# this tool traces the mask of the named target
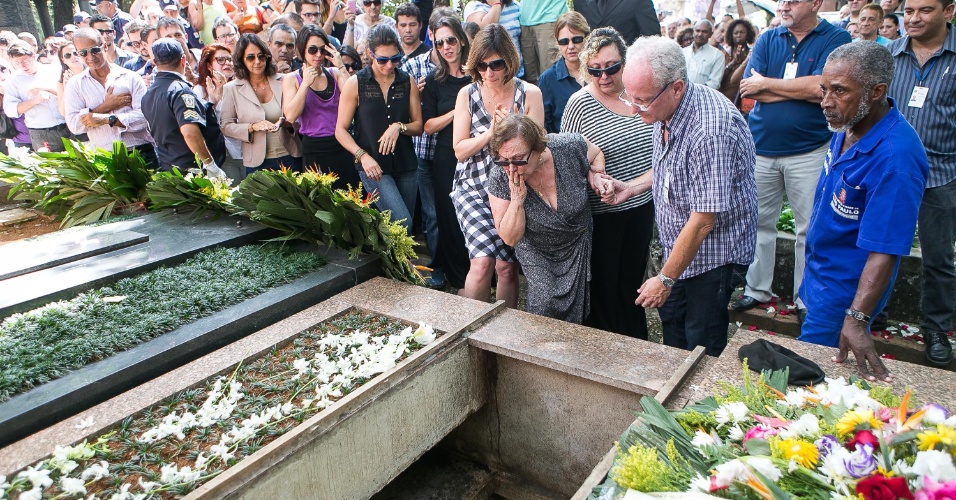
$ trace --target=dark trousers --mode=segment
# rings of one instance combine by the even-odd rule
[[[925,190],[918,216],[918,235],[921,247],[922,257],[921,290],[921,307],[923,318],[921,325],[925,332],[946,332],[952,329],[952,319],[956,297],[956,268],[954,268],[954,241],[956,241],[956,180],[948,184]]]
[[[646,340],[648,336],[645,308],[635,304],[638,289],[643,284],[654,225],[654,210],[653,201],[624,211],[593,215],[594,226],[592,242],[590,297],[591,309],[585,324],[592,327]]]
[[[727,344],[727,333],[729,322],[728,304],[733,290],[743,282],[748,266],[736,264],[727,264],[690,278],[678,280],[673,287],[667,300],[658,310],[662,324],[664,345],[693,351],[696,346],[704,346],[706,354],[712,356],[719,356]]]
[[[65,124],[62,124],[54,127],[42,129],[29,129],[30,136],[33,150],[37,151],[46,144],[51,152],[61,152],[66,151],[62,140],[65,138],[69,139],[74,137]]]
[[[137,145],[129,147],[130,153],[134,150],[138,152],[145,162],[147,169],[155,170],[159,170],[159,161],[153,145],[148,143]]]
[[[438,238],[438,248],[434,257],[434,266],[439,267],[443,270],[447,283],[454,288],[463,288],[466,277],[470,269],[470,262],[463,234],[457,218],[456,211],[450,195],[452,189],[457,161],[451,148],[440,144],[436,148],[434,160],[432,162],[432,183]]]
[[[338,143],[334,136],[324,137],[318,137],[302,136],[303,151],[302,162],[305,169],[317,169],[326,173],[331,172],[338,175],[338,179],[333,185],[333,189],[347,189],[349,185],[356,189],[360,181],[353,156]]]

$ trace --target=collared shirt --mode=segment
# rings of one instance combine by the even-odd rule
[[[874,41],[885,47],[886,46],[888,46],[891,41],[891,40],[880,35],[877,35],[876,39],[872,41]],[[861,38],[856,38],[852,39],[853,44],[854,43],[859,42],[864,40]]]
[[[154,73],[153,81],[142,100],[142,110],[155,144],[161,170],[169,172],[173,166],[178,167],[182,171],[196,167],[195,156],[189,148],[179,127],[188,124],[194,124],[199,126],[208,149],[217,165],[222,165],[226,157],[226,151],[216,112],[213,106],[200,98],[191,90],[189,82],[180,74],[168,71],[159,71]]]
[[[910,253],[925,181],[929,170],[927,159],[916,132],[905,120],[896,104],[890,99],[891,110],[857,142],[841,154],[845,138],[842,132],[833,135],[817,187],[806,239],[806,269],[799,294],[810,310],[830,321],[842,321],[845,309],[850,306],[857,291],[861,273],[871,252],[900,256]],[[874,311],[881,310],[893,287],[891,281]],[[839,336],[838,330],[832,338],[834,346]],[[898,258],[893,270],[894,278],[899,265]]]
[[[545,128],[550,133],[556,133],[560,132],[563,114],[568,100],[574,93],[581,89],[581,85],[574,76],[570,75],[565,61],[562,56],[553,66],[542,73],[537,84],[541,91],[544,103],[545,119]]]
[[[132,16],[126,12],[117,9],[113,16],[111,18],[114,30],[115,44],[119,45],[121,39],[124,34],[126,25],[133,20]]]
[[[145,58],[140,55],[135,55],[134,58],[127,61],[122,65],[124,68],[134,72],[137,72],[145,66],[149,61],[149,60]]]
[[[688,221],[692,212],[716,214],[714,227],[702,242],[696,255],[679,279],[687,279],[729,263],[748,265],[753,262],[756,239],[757,214],[756,187],[754,176],[755,155],[752,137],[743,118],[730,101],[718,91],[689,82],[683,99],[667,126],[669,134],[667,143],[663,141],[664,123],[659,121],[655,126],[652,190],[655,207],[655,216],[665,261],[669,258],[679,234]]]
[[[18,104],[31,100],[30,91],[36,88],[50,89],[55,91],[56,83],[59,79],[59,68],[54,68],[49,65],[36,64],[37,71],[33,76],[23,73],[16,74],[5,82],[5,92],[3,96],[3,109],[6,115],[12,119],[21,116],[17,111]],[[55,93],[45,91],[50,97],[23,113],[26,126],[31,129],[44,129],[61,125],[66,121],[58,109],[58,99]]]
[[[910,46],[908,35],[894,41],[887,47],[895,59],[895,76],[888,89],[888,95],[899,103],[899,110],[916,131],[923,143],[929,160],[930,173],[925,187],[932,188],[947,184],[956,179],[956,32],[952,24],[947,24],[948,34],[941,50],[932,56],[922,68],[918,68],[918,62]],[[922,108],[908,106],[915,87],[920,83],[929,89]]]
[[[695,50],[694,43],[682,49],[687,63],[688,77],[694,83],[708,86],[715,89],[719,89],[725,68],[726,60],[723,51],[713,47],[708,43],[706,43],[700,48]]]
[[[129,62],[135,59],[137,55],[130,52],[125,51],[116,46],[115,48],[117,57],[113,64],[122,67]]]
[[[402,70],[414,77],[416,82],[429,74],[434,70],[436,66],[431,60],[432,50],[428,51],[417,56],[408,59],[402,66]],[[429,160],[434,159],[434,155],[436,142],[436,134],[424,134],[413,137],[414,149],[417,157],[422,159]]]
[[[748,119],[755,143],[757,154],[770,157],[790,156],[809,152],[825,144],[831,137],[819,103],[800,100],[787,100],[773,103],[756,102]],[[845,31],[837,28],[824,20],[820,20],[818,25],[798,43],[787,28],[781,27],[770,30],[758,38],[753,48],[744,77],[750,77],[754,71],[766,77],[780,79],[784,77],[787,63],[797,62],[796,78],[822,74],[827,57],[834,49],[851,41],[850,35]]]
[[[110,64],[105,86],[96,80],[87,69],[69,81],[65,90],[65,108],[68,127],[75,134],[88,134],[90,143],[97,147],[112,151],[113,141],[120,141],[131,147],[153,142],[146,125],[146,120],[141,109],[141,102],[146,91],[146,87],[141,77],[132,71]],[[81,117],[105,102],[108,88],[115,94],[131,93],[131,104],[109,113],[117,117],[118,122],[116,126],[106,124],[89,129],[81,122]]]
[[[530,26],[547,23],[556,22],[559,16],[568,12],[568,4],[566,0],[524,0],[521,7],[519,19],[521,26]]]

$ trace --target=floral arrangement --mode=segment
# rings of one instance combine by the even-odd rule
[[[166,208],[193,207],[198,217],[207,210],[211,209],[218,212],[229,212],[231,208],[231,201],[233,189],[231,185],[232,180],[227,178],[207,177],[197,169],[190,169],[184,176],[177,168],[173,168],[171,172],[159,172],[155,173],[146,188],[148,196],[151,202],[151,208],[156,210]]]
[[[435,340],[438,334],[428,325],[420,324],[414,329],[389,318],[355,311],[300,334],[290,344],[266,354],[248,364],[238,366],[229,377],[219,377],[196,389],[189,389],[127,419],[115,429],[91,442],[56,447],[50,457],[8,478],[0,475],[0,499],[95,498],[120,500],[176,497],[186,494],[322,410],[377,375],[394,367],[399,360]],[[83,421],[77,425],[78,429],[94,423]]]
[[[871,387],[861,380],[828,379],[820,386],[787,390],[787,371],[765,372],[755,381],[744,363],[744,387],[721,384],[721,392],[685,409],[668,411],[650,397],[642,399],[639,419],[622,435],[608,480],[592,492],[591,499],[616,499],[625,497],[629,490],[644,492],[688,492],[725,498],[806,499],[924,500],[956,498],[956,417],[937,404],[928,404],[914,411],[909,410],[911,393],[898,397],[885,387]]]

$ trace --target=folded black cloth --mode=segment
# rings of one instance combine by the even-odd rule
[[[781,370],[789,367],[788,385],[805,386],[822,383],[826,373],[814,362],[801,356],[786,348],[763,339],[760,339],[752,343],[741,347],[738,352],[738,356],[741,361],[747,358],[749,368],[758,372],[765,370]]]

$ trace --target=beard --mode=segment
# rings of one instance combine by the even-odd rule
[[[831,132],[836,133],[842,132],[845,133],[851,129],[869,114],[872,106],[870,102],[866,100],[861,96],[857,111],[855,114],[840,127],[833,127],[828,123],[828,128]],[[828,113],[824,110],[824,116],[828,119],[835,116],[833,113]]]

